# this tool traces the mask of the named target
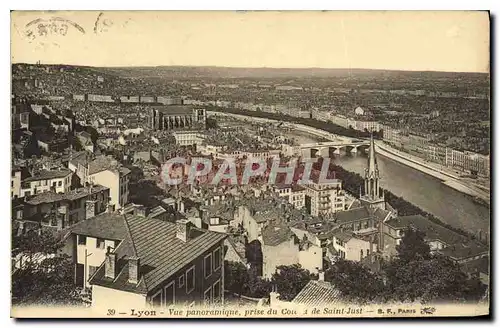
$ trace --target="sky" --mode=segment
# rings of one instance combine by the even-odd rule
[[[11,62],[84,65],[93,66],[205,66],[302,68],[311,67],[466,72],[489,72],[489,17],[487,12],[442,11],[370,12],[366,11],[336,12],[331,11],[259,12],[184,11],[130,12],[124,11],[94,12],[90,11],[18,12],[11,13]]]

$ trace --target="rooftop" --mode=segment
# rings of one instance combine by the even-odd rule
[[[121,175],[125,175],[131,172],[128,168],[124,167],[117,161],[111,157],[107,156],[97,156],[93,161],[89,163],[89,175],[95,174],[103,171],[108,170],[115,172],[117,172]]]
[[[477,256],[482,255],[489,252],[488,247],[475,242],[471,242],[466,244],[455,244],[440,250],[439,252],[444,255],[457,260],[469,258]]]
[[[371,217],[371,213],[369,211],[367,207],[363,206],[363,207],[351,209],[346,211],[342,211],[335,213],[336,221],[336,223],[343,224],[353,222]]]
[[[353,238],[354,238],[353,234],[351,233],[339,231],[337,231],[333,233],[333,236],[337,239],[343,242],[347,242]]]
[[[295,235],[290,228],[286,225],[282,224],[272,224],[262,229],[262,233],[263,245],[272,246],[276,246],[288,241]]]
[[[26,182],[36,181],[43,180],[48,180],[53,179],[62,178],[66,177],[72,173],[72,171],[68,169],[64,168],[59,168],[61,169],[53,170],[42,170],[37,173],[33,176],[27,178],[23,181]]]
[[[84,187],[72,190],[66,193],[57,193],[50,191],[45,192],[35,195],[26,202],[31,205],[36,205],[44,203],[50,203],[65,200],[70,200],[70,201],[83,198],[83,197],[100,192],[109,188],[99,185],[93,185],[92,188]]]
[[[443,226],[433,222],[426,218],[420,215],[413,215],[411,216],[401,216],[396,218],[392,218],[384,223],[396,229],[402,229],[410,227],[413,227],[426,234],[426,239],[431,240],[439,240],[444,242],[449,245],[460,244],[468,239],[466,237],[455,232]]]
[[[323,281],[311,280],[297,295],[292,301],[292,303],[310,306],[319,306],[332,304],[340,302],[340,291],[334,287],[331,283]]]
[[[104,265],[100,266],[90,281],[93,284],[121,290],[144,294],[154,289],[160,284],[180,270],[184,269],[190,263],[212,247],[226,238],[225,234],[198,229],[194,227],[190,227],[190,237],[186,243],[176,237],[176,224],[156,219],[107,213],[79,223],[72,229],[73,233],[108,239],[122,240],[115,252],[117,256],[117,275],[115,279],[106,278],[104,274]],[[139,257],[141,261],[140,273],[141,277],[138,284],[128,283],[128,260],[132,257]]]

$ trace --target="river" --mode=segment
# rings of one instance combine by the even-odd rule
[[[398,196],[402,197],[417,206],[439,218],[444,222],[456,227],[475,233],[480,229],[485,232],[490,230],[490,211],[488,207],[474,202],[471,197],[445,185],[440,180],[378,154],[377,158],[381,179],[381,186]],[[335,163],[352,172],[363,174],[367,164],[367,155],[359,153],[354,155],[348,154],[336,155],[334,159]],[[289,137],[293,137],[300,143],[309,143],[317,141],[315,137],[302,132],[295,132]]]

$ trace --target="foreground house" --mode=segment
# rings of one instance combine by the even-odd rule
[[[223,304],[224,276],[222,266],[225,234],[194,228],[188,220],[182,220],[172,223],[139,215],[125,215],[113,213],[107,213],[81,222],[73,228],[71,241],[74,246],[75,275],[77,282],[84,283],[92,288],[92,305],[96,307],[124,307],[128,309],[132,307],[143,308],[148,306],[163,307],[176,304],[184,305]]]

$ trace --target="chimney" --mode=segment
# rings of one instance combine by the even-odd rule
[[[147,217],[148,212],[147,208],[143,205],[135,205],[134,210],[134,215],[140,216],[143,217]]]
[[[322,270],[318,270],[318,281],[325,281],[325,272]]]
[[[115,279],[116,275],[116,253],[111,252],[111,248],[109,246],[105,257],[105,277],[108,278]]]
[[[86,200],[85,205],[85,219],[89,219],[92,218],[96,215],[97,207],[97,200]]]
[[[177,211],[181,213],[185,213],[184,201],[183,203],[182,199],[180,199],[179,201],[178,199]]]
[[[176,237],[184,242],[186,242],[189,238],[189,231],[190,227],[189,225],[189,221],[185,219],[181,219],[176,222]]]
[[[138,257],[130,257],[128,263],[129,261],[129,280],[128,278],[129,283],[136,284],[139,282],[140,276],[139,271],[140,273],[140,258]]]

